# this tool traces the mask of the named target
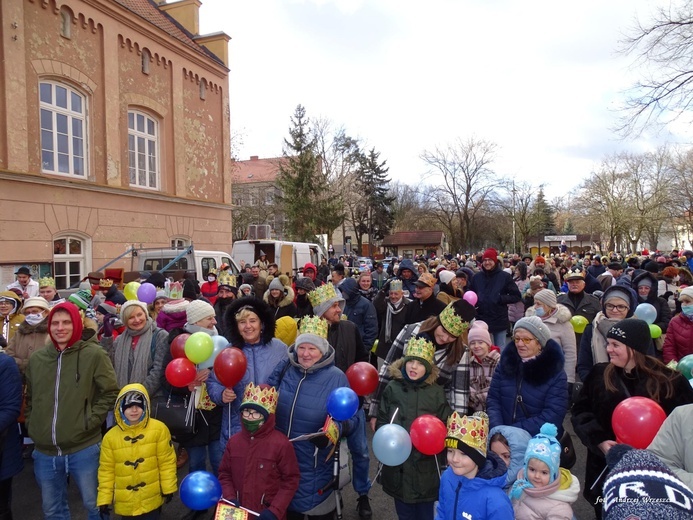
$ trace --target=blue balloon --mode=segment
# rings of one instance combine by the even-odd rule
[[[211,473],[204,471],[195,471],[187,475],[182,481],[180,487],[180,496],[181,500],[185,506],[192,510],[205,510],[216,506],[222,496],[222,488],[218,479]]]
[[[636,308],[634,312],[634,316],[650,324],[654,323],[657,316],[657,312],[654,306],[648,303],[640,303]]]
[[[341,387],[333,390],[330,394],[327,401],[327,411],[335,420],[342,421],[352,418],[358,410],[359,404],[359,400],[357,395],[351,388],[345,387]]]
[[[209,358],[202,362],[198,364],[198,369],[212,369],[216,358],[220,352],[230,345],[227,339],[224,336],[218,335],[212,337],[214,348],[213,346],[213,351]]]
[[[373,438],[372,445],[373,451],[377,459],[383,464],[387,466],[397,466],[403,464],[408,458],[412,450],[412,445],[410,436],[406,429],[399,425],[395,424],[386,424],[377,430]]]

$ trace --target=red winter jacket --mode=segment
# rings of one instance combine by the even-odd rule
[[[244,427],[229,439],[218,472],[218,477],[221,484],[224,499],[237,501],[244,507],[259,513],[267,508],[280,520],[286,519],[286,512],[299,485],[300,473],[293,446],[284,434],[275,429],[275,415],[271,414],[267,420],[255,434],[251,435]]]
[[[674,317],[669,323],[663,345],[663,360],[665,364],[672,360],[678,361],[685,356],[693,353],[693,321],[681,313]]]

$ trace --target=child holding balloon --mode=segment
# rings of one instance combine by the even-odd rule
[[[383,392],[378,410],[377,429],[389,423],[398,424],[411,431],[414,447],[406,460],[381,460],[379,444],[374,437],[373,452],[384,465],[382,472],[381,483],[385,492],[394,498],[396,511],[401,520],[413,518],[424,520],[433,520],[434,503],[438,496],[439,484],[439,463],[435,456],[444,450],[445,429],[443,421],[447,420],[451,410],[442,387],[436,383],[439,370],[434,363],[435,346],[426,336],[418,336],[409,341],[403,358],[390,365],[391,380]],[[421,415],[430,420],[423,423],[420,433],[413,425]],[[436,417],[441,428],[436,428]]]
[[[572,520],[573,516],[572,504],[577,500],[580,488],[578,479],[566,469],[560,467],[561,446],[556,437],[558,431],[555,425],[546,422],[541,428],[539,433],[529,441],[524,457],[524,465],[511,489],[510,493],[516,520],[526,520],[540,518]]]

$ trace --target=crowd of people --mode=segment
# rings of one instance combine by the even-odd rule
[[[219,479],[225,500],[258,513],[260,520],[332,519],[339,502],[332,455],[344,439],[348,448],[358,516],[371,519],[371,459],[367,433],[394,423],[409,430],[417,417],[432,415],[446,426],[445,446],[435,455],[413,449],[403,464],[383,466],[378,479],[400,519],[520,518],[574,518],[572,507],[581,491],[599,518],[625,518],[624,513],[655,519],[656,501],[618,501],[635,488],[655,498],[660,490],[652,481],[665,479],[683,499],[667,502],[667,518],[693,518],[693,452],[685,439],[693,417],[693,388],[674,365],[693,351],[693,252],[621,255],[501,255],[491,247],[476,255],[395,259],[387,267],[377,260],[372,269],[352,267],[346,257],[305,264],[298,273],[279,273],[279,266],[264,254],[233,277],[225,266],[208,271],[201,286],[190,275],[174,281],[158,273],[143,273],[141,280],[157,287],[156,299],[147,303],[125,297],[120,282],[97,273],[63,299],[49,276],[34,281],[28,268],[17,269],[15,282],[0,293],[0,386],[0,520],[11,519],[11,480],[31,458],[45,518],[68,518],[67,476],[77,485],[89,520],[109,518],[112,511],[126,518],[157,519],[177,491],[177,469],[187,466],[189,472],[210,469]],[[175,387],[164,374],[174,359],[172,345],[181,335],[196,333],[218,338],[243,352],[248,365],[240,381],[230,388],[211,369],[198,367],[192,383]],[[656,401],[667,417],[648,450],[623,448],[613,431],[612,414],[621,401],[638,396]],[[330,392],[349,385],[346,371],[362,361],[373,364],[380,376],[376,391],[360,398],[358,410],[350,419],[336,420],[327,412]],[[194,403],[194,430],[174,433],[155,415],[160,399]],[[586,475],[579,477],[570,473],[572,440],[564,425],[568,417],[578,438],[587,448]],[[653,339],[649,325],[635,314],[639,304],[652,305],[661,335]],[[186,519],[209,518],[211,511],[189,510]],[[632,470],[655,467],[658,478]],[[585,319],[585,330],[573,327],[576,315]]]

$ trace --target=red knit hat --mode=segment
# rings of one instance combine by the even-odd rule
[[[482,256],[482,260],[485,259],[491,259],[495,261],[496,263],[498,259],[498,255],[497,251],[493,248],[489,248],[484,251],[484,252]]]
[[[546,263],[546,259],[543,256],[539,255],[534,259],[535,264],[540,263],[544,264]]]

